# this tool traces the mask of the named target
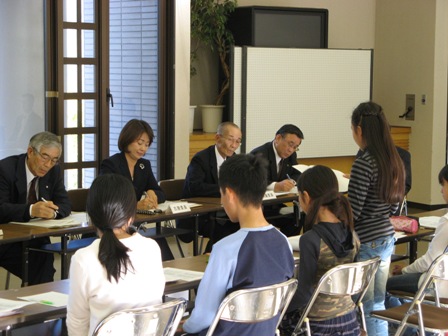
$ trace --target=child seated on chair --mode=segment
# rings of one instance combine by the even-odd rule
[[[283,282],[293,277],[294,261],[291,248],[285,236],[267,222],[263,215],[262,208],[262,200],[267,187],[267,172],[265,159],[250,154],[246,155],[240,154],[227,158],[221,166],[219,174],[219,182],[222,204],[231,222],[239,222],[241,228],[236,232],[215,243],[204,275],[199,286],[194,309],[190,317],[183,325],[183,329],[190,334],[196,334],[205,335],[215,316],[220,304],[227,294],[240,289],[260,287]],[[257,324],[239,323],[220,321],[213,335],[242,335],[274,336],[278,319],[274,318]]]
[[[317,165],[303,172],[299,178],[297,186],[299,194],[300,209],[306,213],[305,224],[305,233],[301,236],[299,244],[300,252],[300,263],[298,277],[299,286],[289,306],[288,311],[282,321],[281,330],[284,335],[291,335],[299,319],[300,314],[311,298],[315,288],[321,277],[330,269],[341,264],[353,262],[359,249],[359,241],[354,231],[352,212],[348,199],[338,192],[338,182],[336,176],[330,168]],[[360,335],[360,327],[358,322],[354,303],[350,297],[331,298],[320,295],[315,302],[309,314],[311,334],[316,335]]]
[[[84,336],[91,335],[99,322],[110,314],[123,309],[142,307],[154,304],[161,303],[165,284],[165,278],[162,265],[160,248],[154,240],[142,236],[138,233],[133,233],[129,228],[134,220],[137,200],[133,186],[129,180],[119,174],[108,174],[97,177],[92,184],[88,195],[86,209],[90,223],[94,225],[100,238],[95,240],[91,245],[76,252],[71,259],[70,272],[70,288],[67,309],[67,319],[68,335],[73,336],[80,335]]]
[[[444,252],[448,246],[448,214],[446,214],[440,218],[439,224],[435,230],[435,234],[432,240],[429,244],[428,249],[424,255],[417,259],[410,265],[404,267],[401,265],[394,265],[392,272],[393,276],[388,279],[386,286],[386,291],[396,290],[403,291],[415,294],[424,278],[426,272],[437,257],[444,253]],[[439,171],[438,180],[442,187],[441,192],[446,203],[448,203],[448,164]],[[394,307],[402,303],[396,298],[386,295],[386,308]],[[444,288],[441,286],[439,294],[443,298],[448,298],[448,288]]]

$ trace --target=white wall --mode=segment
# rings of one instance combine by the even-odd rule
[[[446,162],[448,50],[448,7],[446,0],[336,0],[238,0],[238,6],[277,6],[315,8],[327,8],[329,12],[329,48],[374,48],[374,68],[373,99],[383,106],[391,125],[413,127],[410,142],[410,151],[412,155],[413,187],[409,196],[410,201],[425,204],[444,204],[437,180],[438,172]],[[191,81],[190,101],[195,105],[210,102],[216,91],[216,75],[209,76],[218,67],[211,62],[199,66],[206,69]],[[405,97],[407,93],[416,94],[416,121],[406,121],[397,117],[405,111]],[[424,106],[420,102],[422,93],[427,95],[427,101]]]
[[[190,42],[190,1],[176,1],[175,28],[175,34],[176,38],[175,45],[175,101],[174,105],[175,111],[175,154],[175,166],[174,178],[184,178],[189,162],[189,112],[190,72],[189,68]]]
[[[413,202],[425,204],[444,204],[437,179],[438,173],[446,161],[447,62],[447,3],[443,0],[426,1],[422,0],[377,0],[373,98],[382,105],[390,123],[399,126],[410,126],[412,130],[410,141],[410,150],[412,157],[413,184],[408,199]],[[415,121],[407,121],[397,117],[405,111],[405,94],[416,94]],[[427,97],[425,106],[421,102],[421,97],[425,93]]]

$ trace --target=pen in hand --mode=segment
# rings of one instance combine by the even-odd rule
[[[48,203],[48,202],[45,198],[41,197],[41,201],[46,202],[44,203]],[[56,214],[56,217],[59,213],[57,209],[55,210],[54,210]]]
[[[296,185],[296,181],[289,176],[289,174],[286,174],[287,178],[293,182],[294,184],[295,185]]]

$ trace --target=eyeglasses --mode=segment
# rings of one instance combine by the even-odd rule
[[[36,148],[33,148],[34,152],[38,154],[43,162],[46,163],[51,162],[51,164],[56,165],[59,163],[59,158],[51,158],[49,155],[40,153]]]
[[[299,149],[300,144],[298,145],[292,141],[288,141],[290,142],[287,142],[287,146],[297,152],[301,149]],[[287,139],[283,138],[284,141],[287,141],[285,140]]]
[[[236,139],[232,137],[225,137],[221,135],[222,139],[223,138],[230,143],[234,144],[234,143],[239,146],[241,145],[242,140],[238,138],[239,139]]]

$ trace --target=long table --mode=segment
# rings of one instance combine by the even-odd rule
[[[65,280],[68,276],[69,253],[68,242],[71,235],[95,232],[95,228],[85,222],[77,226],[52,229],[37,226],[14,224],[2,224],[0,227],[3,231],[3,236],[0,236],[0,244],[5,244],[19,242],[22,244],[22,286],[28,286],[28,271],[29,241],[36,238],[47,237],[60,237],[61,241],[61,246],[60,250],[61,258],[61,278]],[[187,199],[186,201],[200,204],[200,206],[192,207],[190,212],[175,213],[165,212],[160,214],[148,215],[136,214],[135,223],[139,225],[146,223],[156,223],[156,227],[138,231],[145,237],[158,238],[187,233],[192,231],[173,228],[162,227],[160,223],[166,221],[184,218],[195,217],[195,224],[193,244],[193,251],[194,255],[198,255],[198,227],[199,217],[211,213],[224,210],[219,198],[214,198],[203,197]],[[266,204],[276,204],[290,202],[298,199],[296,194],[279,195],[277,199],[266,200],[262,203]]]
[[[425,238],[429,238],[434,235],[434,228],[427,228],[420,226],[417,232],[413,234],[411,233],[406,234],[398,238],[395,245],[399,244],[408,243],[408,254],[404,255],[393,255],[392,258],[393,261],[397,261],[401,260],[408,259],[410,264],[416,260],[418,256],[418,242],[425,239]],[[418,218],[430,216],[436,216],[440,217],[444,215],[448,212],[447,208],[440,209],[418,213],[414,215],[410,215]]]
[[[24,307],[22,313],[4,317],[0,317],[0,330],[4,336],[11,334],[11,330],[54,320],[60,319],[65,317],[67,312],[66,307],[53,307],[48,305],[38,304],[32,304]],[[0,291],[0,298],[13,300],[17,300],[17,297],[32,295],[53,291],[69,294],[69,278],[48,283],[8,290]],[[163,266],[203,272],[206,268],[208,257],[207,255],[202,255],[163,262]],[[188,282],[180,280],[173,283],[167,283],[165,287],[164,294],[168,294],[181,291],[197,288],[201,280],[197,280]]]

